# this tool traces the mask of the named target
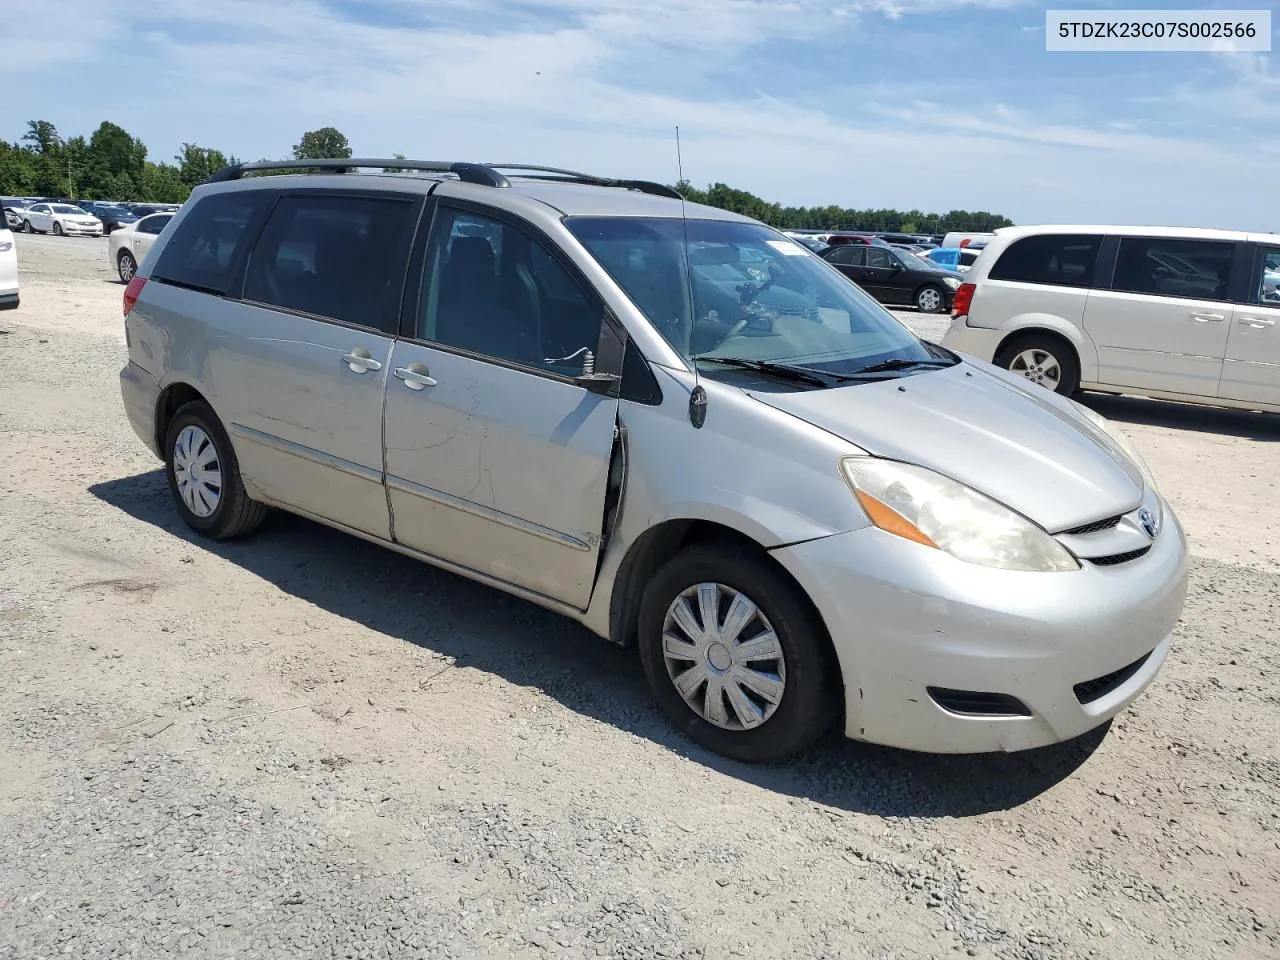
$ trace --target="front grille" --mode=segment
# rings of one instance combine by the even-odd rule
[[[1083,535],[1095,533],[1114,528],[1117,526],[1122,518],[1122,515],[1121,515],[1097,521],[1061,532],[1066,535]]]
[[[996,693],[969,691],[932,687],[926,688],[931,698],[944,709],[952,713],[969,716],[1032,716],[1031,711],[1018,699],[1009,695]]]
[[[1076,698],[1082,705],[1091,703],[1105,696],[1118,688],[1134,676],[1151,656],[1150,651],[1132,663],[1116,671],[1094,679],[1075,684],[1073,688]]]
[[[1106,556],[1084,558],[1093,564],[1101,566],[1111,566],[1126,563],[1139,558],[1146,554],[1152,548],[1148,546],[1134,550]]]

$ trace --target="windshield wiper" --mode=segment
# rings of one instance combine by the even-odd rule
[[[829,386],[832,381],[844,381],[852,379],[841,374],[829,373],[795,365],[733,357],[704,355],[695,357],[695,361],[701,361],[752,370],[777,376],[797,382],[823,387]]]
[[[865,366],[852,371],[853,374],[884,372],[903,370],[919,367],[941,368],[954,365],[955,361],[947,359],[937,359],[915,360],[903,358],[893,358]]]

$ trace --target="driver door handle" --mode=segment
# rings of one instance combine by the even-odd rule
[[[342,360],[353,373],[362,374],[371,371],[379,371],[382,367],[382,363],[374,359],[367,350],[359,348],[342,356]]]
[[[1190,317],[1193,321],[1201,323],[1214,322],[1221,322],[1224,318],[1223,314],[1209,313],[1192,313]]]
[[[406,387],[413,390],[422,390],[426,387],[437,385],[438,381],[429,375],[425,367],[420,364],[413,364],[408,367],[396,368],[393,372],[394,376],[404,382]]]

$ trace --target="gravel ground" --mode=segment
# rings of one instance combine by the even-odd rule
[[[1276,536],[1280,419],[1113,398],[1095,404],[1134,433],[1188,527],[1197,559],[1172,659],[1148,694],[1104,731],[1052,749],[1007,756],[935,758],[831,739],[790,764],[750,768],[705,753],[672,734],[648,697],[637,662],[552,614],[302,520],[276,515],[250,540],[222,545],[194,540],[173,514],[159,467],[131,433],[120,408],[116,375],[124,357],[119,294],[98,241],[19,237],[24,305],[0,322],[0,663],[0,958],[200,957],[771,958],[1280,958],[1280,665],[1273,628],[1280,614],[1280,547]],[[910,324],[936,334],[941,321],[903,314]]]

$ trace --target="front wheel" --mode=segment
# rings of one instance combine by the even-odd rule
[[[210,407],[204,401],[192,401],[182,406],[176,413],[166,431],[166,471],[172,498],[183,521],[194,530],[213,539],[229,539],[248,533],[259,525],[266,516],[266,506],[250,498],[243,485],[234,451],[223,427]]]
[[[638,624],[640,655],[651,688],[663,711],[687,737],[716,752],[747,763],[779,760],[807,747],[830,729],[840,712],[842,687],[839,668],[817,614],[796,587],[761,558],[745,554],[740,547],[696,546],[673,557],[654,578],[642,597]]]
[[[52,231],[55,236],[63,236],[63,230],[60,222],[56,221],[53,224]]]
[[[932,285],[928,285],[918,290],[914,298],[917,310],[923,313],[934,313],[939,312],[943,309],[945,300],[941,289]]]
[[[22,224],[22,231],[27,234],[33,234],[36,232],[29,220],[24,220]]]
[[[136,273],[137,265],[132,255],[127,250],[121,252],[118,259],[118,273],[120,278],[123,283],[128,284],[133,278]]]
[[[1053,335],[1033,333],[1011,339],[1000,351],[995,360],[996,364],[1041,386],[1063,395],[1070,396],[1078,390],[1080,381],[1079,361],[1072,347],[1064,340]]]

